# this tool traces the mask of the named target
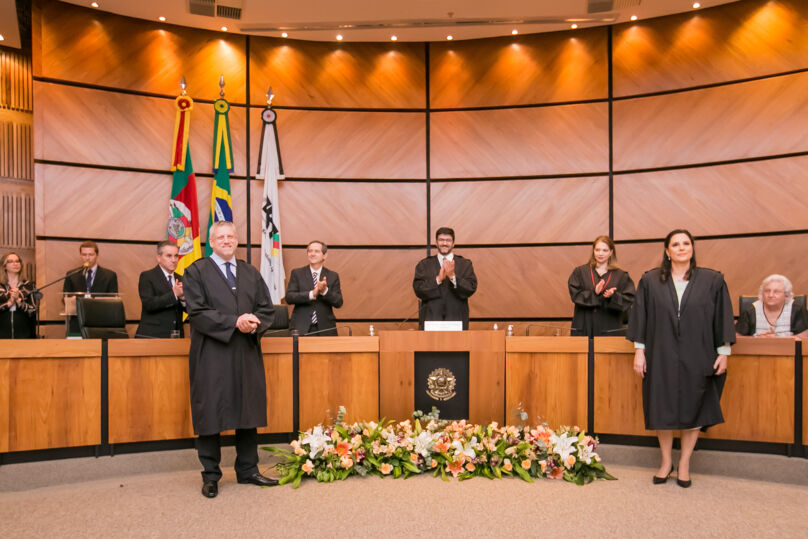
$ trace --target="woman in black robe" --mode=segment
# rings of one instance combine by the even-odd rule
[[[588,263],[574,269],[568,280],[568,286],[571,299],[574,304],[574,311],[571,334],[585,336],[612,336],[617,335],[623,324],[624,315],[630,308],[634,300],[635,286],[629,275],[617,266],[616,246],[609,236],[599,236],[593,243],[593,249]]]
[[[35,287],[33,283],[22,278],[22,261],[17,253],[11,252],[4,256],[1,263],[3,278],[0,282],[0,339],[26,339],[35,338],[35,319],[36,305],[33,293]]]
[[[671,455],[674,430],[681,430],[681,453],[678,468],[677,483],[684,488],[691,485],[689,470],[690,460],[700,429],[724,422],[720,402],[731,343],[736,342],[730,296],[722,274],[714,270],[697,267],[692,235],[686,230],[674,230],[666,236],[662,267],[646,272],[640,281],[630,317],[627,339],[635,343],[634,371],[643,379],[643,406],[646,429],[657,431],[662,456],[660,468],[653,479],[655,484],[665,483],[673,468]]]

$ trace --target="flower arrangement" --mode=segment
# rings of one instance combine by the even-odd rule
[[[597,439],[587,435],[577,427],[561,427],[554,431],[545,426],[500,426],[496,423],[478,425],[464,421],[441,421],[431,416],[423,426],[419,419],[396,422],[391,421],[343,423],[344,410],[342,408],[335,424],[330,426],[319,425],[300,434],[299,438],[291,442],[291,450],[268,447],[263,449],[282,456],[283,461],[276,465],[281,474],[280,484],[292,483],[296,489],[304,477],[314,477],[320,482],[343,480],[352,475],[368,475],[404,477],[430,472],[448,482],[450,476],[462,480],[480,476],[491,479],[514,475],[530,483],[535,478],[561,479],[583,485],[598,479],[616,479],[607,473],[596,451]]]

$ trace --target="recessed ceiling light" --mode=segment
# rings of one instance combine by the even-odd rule
[[[694,2],[692,6],[695,9],[697,9],[701,7],[701,4],[698,2]]]
[[[394,36],[391,36],[391,40],[393,41],[397,41],[397,39],[398,39],[396,35],[392,35]]]
[[[578,25],[574,23],[571,26],[572,29],[577,29],[578,27]]]
[[[226,32],[228,31],[228,27],[226,26],[222,26],[221,29],[222,31]]]
[[[166,20],[167,19],[163,16],[159,16],[161,17],[158,17],[158,20],[162,22],[165,22]]]
[[[513,29],[511,33],[513,34],[511,35],[516,35],[518,34],[518,30],[517,29]]]
[[[343,40],[343,36],[340,34],[339,33],[336,37],[337,40],[339,41]]]
[[[452,40],[453,38],[453,36],[452,35],[448,35],[446,39],[448,40]]]
[[[282,32],[281,37],[285,38],[288,37],[288,33],[286,32]]]
[[[97,2],[93,2],[89,5],[94,8],[98,8],[99,7],[99,3]]]
[[[633,21],[636,21],[638,17],[636,16],[638,15],[633,15],[629,18]]]
[[[0,41],[4,41],[4,37],[1,33],[0,36]]]

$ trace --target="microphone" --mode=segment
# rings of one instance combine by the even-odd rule
[[[410,313],[406,318],[399,323],[396,327],[397,330],[400,330],[403,325],[414,318],[414,316],[419,314],[420,312],[420,306],[419,306],[414,313]]]
[[[299,336],[310,336],[326,332],[334,331],[335,333],[337,329],[338,328],[334,327],[332,328],[328,328],[306,333]]]

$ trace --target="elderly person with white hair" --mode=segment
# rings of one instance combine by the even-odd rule
[[[808,316],[804,305],[795,305],[792,284],[787,277],[777,274],[772,274],[764,279],[759,290],[758,299],[740,314],[737,327],[737,332],[742,335],[749,335],[757,337],[789,337],[793,336],[802,337],[808,335]]]

